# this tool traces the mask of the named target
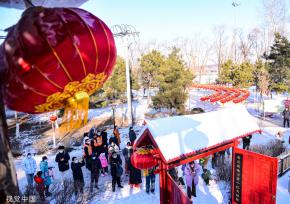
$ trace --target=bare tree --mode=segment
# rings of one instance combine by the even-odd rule
[[[214,32],[215,37],[214,46],[215,53],[217,58],[218,70],[218,75],[220,75],[220,70],[221,66],[223,63],[226,57],[226,48],[227,44],[226,43],[226,38],[227,40],[225,33],[225,26],[221,25],[219,26],[215,26],[213,30]]]
[[[256,36],[254,36],[250,33],[246,35],[240,30],[238,34],[240,43],[239,45],[240,51],[244,61],[249,60],[249,58],[251,54],[251,49],[253,46],[254,41],[253,43],[254,39],[255,41],[254,37]]]
[[[201,82],[201,78],[204,73],[205,69],[206,66],[210,58],[211,51],[213,46],[209,44],[207,39],[203,37],[202,37],[200,33],[196,33],[192,38],[179,38],[175,40],[175,46],[181,49],[181,53],[189,68],[191,70],[199,76],[199,83]]]

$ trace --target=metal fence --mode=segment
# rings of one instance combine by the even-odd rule
[[[288,150],[288,152],[284,154],[279,156],[278,159],[279,159],[278,162],[278,176],[281,176],[282,175],[290,169],[290,150]]]

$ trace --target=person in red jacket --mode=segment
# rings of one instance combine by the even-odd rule
[[[38,192],[41,200],[44,201],[45,201],[45,196],[44,194],[45,190],[44,179],[42,177],[42,171],[38,171],[36,175],[34,176],[34,180],[36,184],[36,189]]]

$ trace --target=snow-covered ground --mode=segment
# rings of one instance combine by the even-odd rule
[[[156,189],[155,194],[147,194],[145,191],[145,183],[144,178],[140,189],[133,188],[132,190],[128,184],[128,178],[124,174],[122,178],[123,189],[117,189],[114,194],[111,190],[111,176],[108,175],[104,177],[100,177],[99,184],[100,190],[96,191],[95,190],[91,200],[84,203],[99,203],[103,204],[107,203],[122,204],[155,204],[159,203],[159,186],[158,175],[156,179]],[[222,204],[227,202],[227,191],[224,184],[220,182],[211,181],[210,186],[206,186],[200,176],[197,191],[197,198],[194,198],[193,203],[208,204]],[[275,140],[275,134],[279,131],[284,132],[285,140],[287,141],[290,134],[290,130],[271,123],[272,124],[258,121],[260,126],[261,124],[262,134],[254,134],[251,144],[264,144],[271,140]],[[212,104],[208,102],[202,102],[198,100],[201,96],[210,94],[210,92],[194,90],[190,92],[190,97],[186,108],[191,109],[195,107],[201,107],[207,112],[223,108],[223,106],[219,104]],[[290,195],[287,191],[290,173],[290,171],[278,179],[277,194],[277,204],[283,204],[290,203]],[[143,121],[145,117],[145,113],[149,111],[146,98],[133,102],[133,112],[138,121]],[[15,163],[19,185],[22,192],[23,192],[26,184],[26,178],[21,165],[22,165],[23,157],[15,158]],[[113,115],[111,106],[106,108],[96,109],[89,111],[89,119],[100,118]],[[58,182],[60,179],[60,175],[58,171],[57,165],[54,160],[55,154],[47,152],[49,166],[54,166],[55,179],[54,182]],[[250,113],[255,116],[259,115],[254,103],[257,99],[253,92],[251,92],[251,96],[247,103],[247,107]],[[124,147],[128,138],[128,128],[122,128],[120,130],[122,137],[122,142],[121,147]],[[87,193],[90,181],[90,173],[84,166],[83,168],[86,186],[85,190]],[[126,114],[126,103],[122,106],[116,106],[116,114]],[[77,148],[70,153],[71,158],[74,156],[81,157],[82,153],[82,148]],[[47,116],[34,117],[34,120],[40,121],[47,120]],[[35,157],[38,167],[43,155],[36,155]],[[281,118],[276,118],[275,122],[281,123]],[[141,127],[136,125],[136,131],[139,132]],[[72,173],[69,169],[69,176],[72,177]],[[111,135],[111,129],[108,135]],[[232,103],[225,106],[233,105]],[[279,96],[284,98],[287,96]],[[12,115],[12,111],[8,114]]]

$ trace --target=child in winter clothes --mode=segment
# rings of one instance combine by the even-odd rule
[[[124,148],[122,152],[124,156],[125,160],[125,171],[127,177],[129,175],[129,171],[128,167],[130,158],[132,153],[133,153],[133,149],[130,142],[127,142],[127,146]]]
[[[144,171],[144,175],[146,179],[146,194],[147,192],[148,194],[150,189],[151,193],[154,193],[155,189],[155,176],[154,172],[156,169],[156,167],[154,167],[150,169]]]
[[[211,173],[208,169],[204,168],[203,171],[202,175],[201,175],[207,186],[208,184],[209,186],[209,180],[211,180]]]
[[[52,194],[49,191],[49,187],[52,182],[49,173],[47,158],[46,156],[43,156],[42,161],[40,163],[40,169],[42,172],[42,177],[44,180],[45,190],[45,194],[46,196],[50,196]]]
[[[102,168],[101,166],[101,162],[98,156],[100,156],[96,153],[95,152],[92,156],[91,163],[91,169],[90,167],[91,173],[91,179],[90,190],[92,193],[93,189],[93,185],[95,185],[95,188],[98,189],[99,189],[98,185],[99,175],[100,169]]]
[[[45,197],[44,193],[45,189],[44,180],[42,177],[42,171],[38,171],[36,175],[34,176],[34,180],[36,184],[36,189],[39,194],[40,197],[42,201],[45,201]]]
[[[122,161],[120,157],[120,155],[115,152],[112,152],[112,154],[110,158],[111,173],[112,177],[112,191],[115,192],[115,188],[116,182],[119,188],[123,188],[123,186],[121,184],[121,177],[120,179],[122,172]]]
[[[100,175],[104,176],[104,174],[107,175],[108,173],[108,163],[105,153],[101,153],[99,157],[101,164],[101,170],[102,174]]]

